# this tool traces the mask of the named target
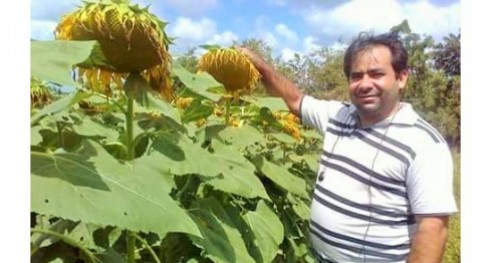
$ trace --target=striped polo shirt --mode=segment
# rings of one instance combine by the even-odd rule
[[[452,214],[457,211],[453,191],[453,167],[451,154],[447,144],[439,132],[417,114],[410,104],[401,102],[401,107],[397,113],[380,122],[368,127],[360,127],[354,105],[337,101],[319,100],[307,95],[302,98],[300,111],[303,124],[315,128],[324,135],[323,149],[311,205],[310,234],[313,251],[320,262],[405,262],[410,250],[410,241],[416,229],[415,214]]]

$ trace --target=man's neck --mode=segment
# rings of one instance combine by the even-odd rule
[[[402,104],[398,101],[391,109],[391,110],[386,113],[381,114],[365,115],[364,115],[359,112],[358,111],[358,115],[361,127],[366,127],[371,126],[380,122],[392,116],[392,119],[402,106]]]

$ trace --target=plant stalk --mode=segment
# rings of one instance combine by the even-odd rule
[[[133,98],[127,97],[127,108],[126,119],[127,147],[127,156],[129,161],[133,160],[135,157],[134,136],[133,124],[134,110]]]
[[[93,263],[99,262],[98,261],[92,253],[91,251],[86,248],[81,244],[69,237],[65,235],[51,230],[45,229],[31,229],[31,233],[38,233],[42,234],[51,235],[60,238],[61,240],[69,245],[79,249],[81,251],[82,251],[85,258],[86,262]],[[35,252],[37,251],[32,251],[32,256]]]
[[[127,102],[126,121],[126,136],[127,156],[127,160],[131,161],[135,158],[134,135],[133,123],[134,115],[134,97],[127,95],[126,98]],[[126,237],[127,263],[135,263],[135,259],[136,237],[132,231],[128,230],[126,232]]]
[[[227,99],[226,104],[225,111],[226,109],[225,115],[225,119],[226,125],[229,125],[230,109],[231,103],[230,99]]]

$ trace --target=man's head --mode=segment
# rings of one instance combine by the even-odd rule
[[[371,125],[388,117],[398,109],[400,96],[407,80],[408,74],[408,67],[407,65],[408,55],[401,42],[396,35],[391,34],[373,35],[362,34],[350,45],[346,52],[344,59],[344,72],[348,78],[350,98],[353,103],[358,109],[363,125]]]

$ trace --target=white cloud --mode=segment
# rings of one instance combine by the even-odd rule
[[[408,19],[411,29],[416,33],[422,34],[425,33],[429,35],[437,36],[441,37],[450,33],[458,33],[460,26],[460,3],[458,2],[452,5],[445,7],[436,7],[426,1],[417,1],[419,2],[407,4],[403,6],[403,16]]]
[[[176,38],[172,47],[172,51],[175,53],[183,53],[189,49],[205,44],[216,44],[227,47],[233,44],[233,41],[237,41],[239,38],[234,32],[226,30],[222,32],[218,32],[216,21],[206,18],[202,18],[197,20],[185,17],[179,17],[171,25],[172,30],[169,36]],[[201,50],[199,54],[203,53]]]
[[[298,39],[298,37],[296,33],[288,28],[285,24],[280,24],[282,23],[275,25],[275,31],[277,35],[282,36],[287,40],[290,41],[297,41]]]
[[[238,36],[234,33],[230,31],[224,31],[224,32],[213,35],[213,37],[206,42],[209,44],[218,44],[224,47],[227,47],[233,44],[233,41],[238,41]]]
[[[272,48],[277,46],[278,42],[277,38],[275,36],[272,32],[264,32],[260,34],[260,38],[269,46]]]
[[[172,29],[171,33],[173,37],[178,38],[182,41],[184,40],[189,41],[193,41],[197,42],[201,41],[206,40],[210,37],[216,33],[216,23],[212,20],[207,18],[203,18],[199,20],[193,20],[189,18],[185,17],[178,17],[171,25]]]
[[[342,38],[348,41],[354,36],[362,31],[369,31],[373,30],[377,33],[387,32],[391,27],[399,24],[406,18],[413,32],[423,34],[438,36],[449,33],[457,33],[460,22],[460,3],[443,7],[435,6],[431,4],[428,0],[420,0],[410,3],[393,0],[380,0],[376,1],[368,0],[353,0],[340,5],[334,8],[318,8],[312,7],[303,13],[304,19],[311,29],[321,36],[330,38]]]
[[[304,38],[303,43],[303,49],[305,53],[309,53],[320,48],[321,46],[317,44],[316,43],[317,39],[315,37],[311,36],[308,36]]]
[[[296,54],[302,55],[301,52],[299,52],[293,49],[289,48],[283,48],[281,51],[281,59],[284,61],[289,61],[294,59]]]

